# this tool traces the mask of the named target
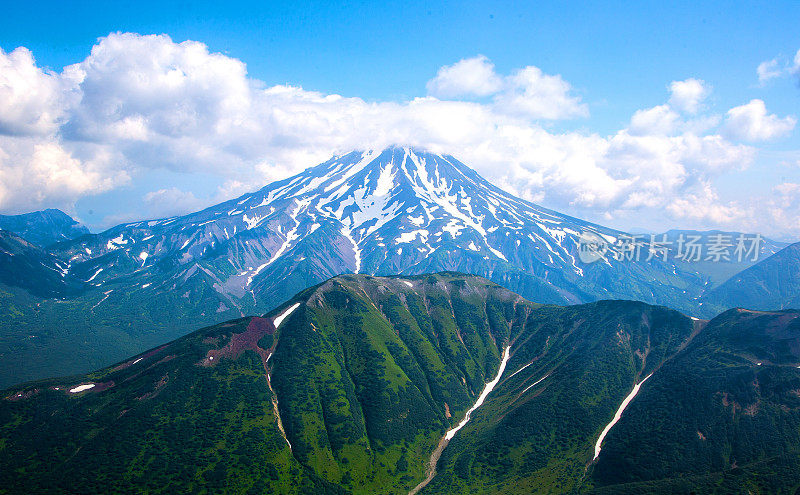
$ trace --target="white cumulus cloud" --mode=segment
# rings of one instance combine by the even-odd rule
[[[497,74],[491,61],[484,56],[463,59],[450,66],[442,67],[434,78],[426,83],[429,95],[439,98],[468,97],[481,97],[493,95],[494,109],[499,112],[531,119],[556,120],[589,116],[588,108],[579,97],[573,94],[573,87],[559,75],[547,75],[538,67],[528,66],[518,70],[507,76]]]
[[[681,81],[673,81],[670,85],[670,89],[671,95],[668,103],[674,108],[682,112],[693,114],[697,112],[701,104],[707,97],[710,93],[711,89],[704,81],[692,78]]]
[[[674,198],[667,206],[667,211],[676,219],[709,220],[720,226],[734,225],[738,222],[745,220],[748,212],[746,208],[734,202],[721,203],[717,193],[709,183],[702,183],[696,190],[682,196]]]
[[[184,214],[201,209],[209,205],[207,202],[197,198],[191,191],[186,191],[173,187],[171,188],[161,189],[147,193],[143,199],[148,211],[164,216],[171,216]]]
[[[506,89],[495,97],[495,103],[499,110],[509,114],[516,114],[535,119],[544,119],[555,120],[589,116],[588,108],[579,97],[572,94],[572,87],[559,75],[549,75],[542,72],[538,67],[529,66],[515,72],[506,78]]]
[[[765,61],[759,64],[757,68],[757,73],[759,81],[762,85],[768,81],[782,76],[784,72],[783,68],[780,67],[777,59],[773,59],[771,60]]]
[[[787,135],[793,130],[797,120],[793,116],[779,117],[773,114],[768,114],[764,100],[754,99],[748,103],[731,109],[727,113],[727,117],[724,125],[727,133],[735,139],[747,141],[764,141]]]
[[[695,204],[704,204],[692,217],[713,223],[741,216],[713,190],[713,179],[746,166],[754,160],[755,148],[729,140],[781,135],[791,121],[755,111],[730,111],[723,133],[717,130],[717,117],[700,113],[710,87],[698,79],[672,82],[670,102],[634,113],[629,124],[607,136],[581,131],[553,132],[539,122],[588,116],[588,108],[566,80],[531,65],[501,76],[486,57],[477,56],[442,68],[428,84],[429,95],[404,101],[368,102],[361,98],[319,93],[288,85],[269,86],[248,76],[244,62],[210,51],[201,42],[175,42],[166,35],[146,36],[130,33],[113,33],[99,40],[85,59],[56,73],[42,70],[24,47],[0,56],[1,76],[13,82],[0,87],[0,118],[0,211],[67,205],[82,197],[113,189],[156,168],[218,176],[220,185],[217,196],[198,200],[197,191],[157,187],[142,200],[151,216],[178,214],[258,188],[329,158],[332,154],[396,144],[416,146],[453,154],[489,179],[526,198],[571,211],[581,211],[597,219],[622,211],[666,211],[678,216]],[[26,88],[35,88],[36,99],[30,96]],[[687,121],[678,112],[692,115]]]
[[[31,52],[22,46],[7,54],[0,48],[0,134],[23,135],[41,135],[51,133],[57,130],[59,123],[63,120],[66,107],[74,95],[70,91],[72,85],[70,80],[39,68],[36,64]]]
[[[88,144],[81,149],[71,150],[54,139],[24,136],[0,136],[0,205],[7,211],[19,213],[32,210],[46,204],[69,205],[79,198],[87,195],[101,193],[128,182],[131,178],[126,171],[115,168],[113,156],[104,150]]]
[[[463,59],[452,65],[440,68],[435,78],[431,79],[427,84],[428,93],[439,98],[445,98],[465,96],[487,96],[495,93],[502,88],[502,79],[494,72],[494,66],[487,57],[480,55],[472,58]]]
[[[776,231],[782,231],[786,236],[790,235],[796,238],[800,236],[800,218],[797,214],[800,209],[800,183],[784,182],[773,187],[771,196],[759,210],[761,212],[766,212],[773,227]]]
[[[680,116],[668,105],[660,105],[647,109],[639,110],[631,117],[630,130],[631,134],[638,135],[648,135],[652,134],[669,135],[675,131],[679,122]]]

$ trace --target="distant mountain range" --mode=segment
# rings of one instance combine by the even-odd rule
[[[712,301],[718,305],[730,307],[744,307],[761,310],[770,310],[794,308],[800,308],[800,243],[795,243],[757,264],[735,275],[711,291],[705,299]]]
[[[0,215],[0,229],[12,232],[28,241],[41,247],[47,247],[56,242],[74,239],[82,235],[90,233],[88,229],[59,209],[48,209],[19,215]]]
[[[140,491],[150,493],[451,493],[791,493],[800,483],[800,312],[731,310],[707,322],[671,310],[634,301],[604,301],[567,307],[535,304],[482,278],[451,273],[383,278],[346,274],[298,293],[265,316],[238,319],[206,328],[87,375],[38,381],[6,390],[0,399],[0,490],[9,493],[99,493]]]
[[[759,236],[760,249],[757,255],[752,254],[745,256],[746,252],[739,256],[734,253],[737,244],[737,240],[743,237],[749,240],[753,239],[754,234],[731,231],[723,231],[715,230],[707,231],[685,230],[671,230],[663,234],[657,235],[657,239],[666,238],[670,243],[670,257],[678,266],[687,271],[696,273],[709,279],[715,285],[719,285],[738,273],[768,258],[790,244]],[[709,260],[708,252],[703,252],[700,261],[685,261],[678,257],[678,241],[681,237],[687,242],[693,239],[699,239],[699,243],[706,251],[719,239],[730,244],[728,249],[729,257]]]
[[[671,307],[693,316],[709,318],[731,306],[709,294],[726,276],[753,263],[687,263],[649,254],[644,245],[640,262],[628,260],[624,245],[628,234],[552,211],[506,193],[451,156],[395,146],[381,151],[347,153],[255,192],[189,215],[124,224],[96,234],[85,233],[20,257],[0,250],[0,336],[0,386],[56,374],[85,372],[183,335],[198,327],[269,311],[297,292],[340,274],[411,275],[449,270],[483,276],[538,303],[575,304],[607,299],[630,299]],[[581,261],[586,240],[604,243],[605,250],[591,263]],[[769,241],[761,246],[762,260],[782,246]],[[27,277],[28,273],[50,274],[57,265],[61,280],[43,276]],[[40,259],[40,267],[31,267],[31,259]]]

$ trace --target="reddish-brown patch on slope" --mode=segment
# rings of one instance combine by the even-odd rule
[[[167,355],[161,359],[157,362],[148,367],[148,369],[149,369],[158,365],[169,361],[177,357],[175,356],[177,355]]]
[[[266,362],[267,358],[272,351],[275,344],[269,349],[263,349],[258,346],[258,341],[266,335],[274,335],[276,329],[271,319],[256,317],[252,317],[245,331],[240,333],[233,333],[227,345],[219,349],[212,349],[208,351],[206,356],[199,364],[205,366],[210,366],[224,357],[236,359],[246,350],[254,350],[261,358],[266,370]]]
[[[91,390],[90,388],[89,391],[94,392],[98,392],[106,390],[114,387],[116,383],[112,380],[113,381],[95,383],[95,388],[94,386]]]
[[[744,414],[749,416],[753,416],[757,414],[759,410],[760,404],[760,400],[757,400],[757,401],[750,405],[745,408],[744,409]]]

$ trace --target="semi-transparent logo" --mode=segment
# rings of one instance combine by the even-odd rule
[[[616,237],[609,236],[605,237],[593,232],[587,231],[580,234],[578,241],[578,258],[584,263],[593,263],[600,260],[633,261],[650,261],[655,259],[663,261],[679,261],[691,263],[704,262],[757,262],[761,253],[764,240],[760,234],[727,234],[723,233],[705,234],[649,235],[635,235],[623,234]]]

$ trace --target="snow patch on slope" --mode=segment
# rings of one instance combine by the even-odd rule
[[[273,323],[276,329],[277,329],[284,320],[295,310],[300,306],[300,302],[294,304],[288,308],[282,313],[274,319]]]
[[[611,422],[605,427],[597,441],[595,447],[593,460],[597,459],[601,451],[601,445],[604,439],[613,426],[620,420],[623,412],[639,391],[644,382],[652,376],[652,372],[640,382],[634,386],[633,390],[630,393],[624,400],[620,406]]]
[[[70,393],[78,393],[95,387],[95,386],[94,382],[90,384],[83,384],[69,390]]]

